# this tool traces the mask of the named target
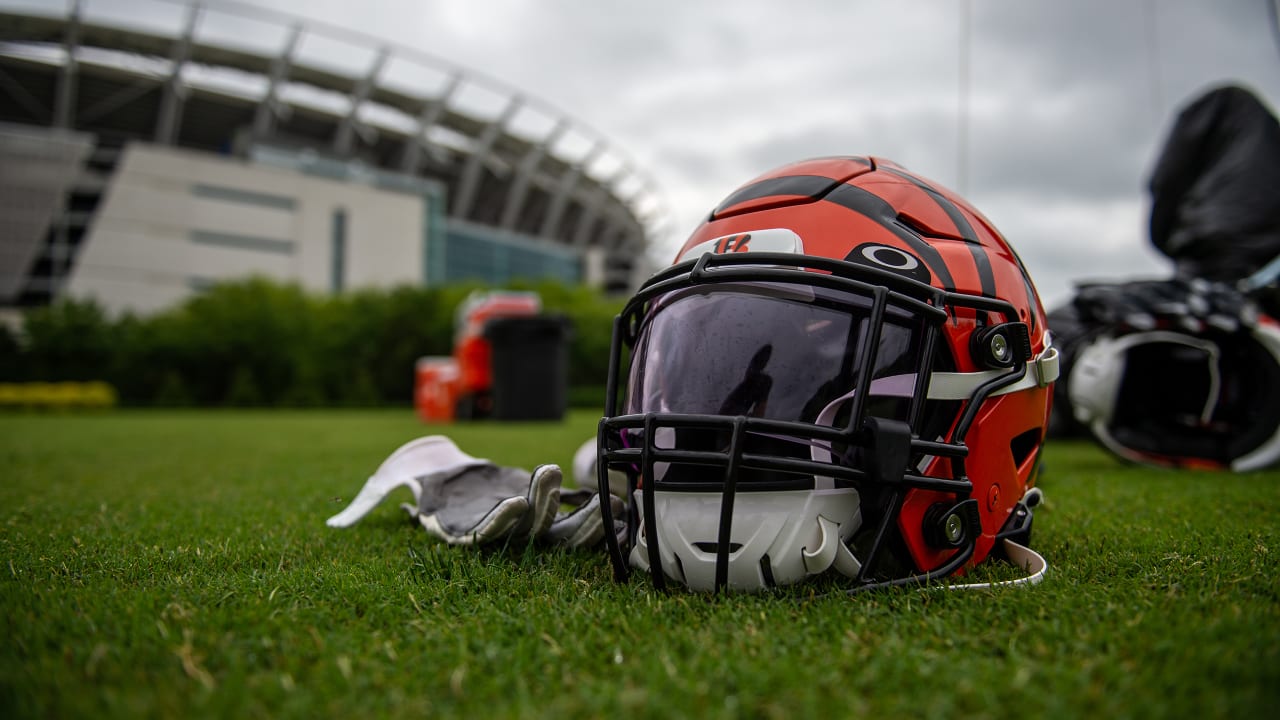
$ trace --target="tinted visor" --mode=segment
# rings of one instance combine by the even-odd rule
[[[693,287],[672,292],[655,303],[637,337],[627,392],[627,414],[694,414],[744,417],[844,427],[849,423],[853,392],[863,371],[863,347],[873,335],[871,298],[844,291],[778,283],[743,283]],[[906,310],[887,306],[868,370],[874,383],[864,403],[864,414],[906,421],[916,389],[923,321]],[[727,449],[729,432],[688,428],[658,428],[652,446],[661,449],[721,451]],[[810,457],[812,441],[773,432],[749,432],[746,452],[779,456]],[[639,433],[634,431],[627,445],[640,444]]]
[[[870,298],[833,290],[763,283],[747,285],[694,287],[665,296],[640,331],[628,389],[628,413],[702,413],[815,423],[824,409],[853,390],[863,368],[859,367],[860,349],[870,335]],[[919,323],[903,310],[888,309],[873,358],[872,379],[912,375],[917,372]],[[905,378],[868,413],[905,420],[908,401],[915,389],[914,376]]]

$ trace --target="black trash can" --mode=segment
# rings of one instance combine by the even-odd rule
[[[492,418],[500,420],[558,420],[563,418],[567,404],[568,344],[571,332],[570,322],[566,317],[555,315],[496,318],[486,323],[483,332],[492,349]]]

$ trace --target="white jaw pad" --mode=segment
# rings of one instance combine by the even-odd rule
[[[766,555],[774,586],[794,583],[834,566],[841,571],[856,567],[856,561],[844,545],[861,524],[858,493],[852,488],[759,492],[740,492],[735,495],[727,584],[732,591],[760,591],[769,587],[761,561]],[[654,492],[658,547],[665,574],[695,591],[715,590],[716,553],[722,493]],[[649,566],[646,528],[631,553],[631,564],[644,570]],[[643,517],[643,495],[637,490],[635,497]]]
[[[348,527],[360,520],[397,488],[408,487],[413,493],[415,502],[421,499],[423,483],[429,481],[431,477],[456,474],[466,469],[491,464],[486,460],[475,458],[460,450],[449,438],[442,436],[426,436],[406,443],[392,453],[368,479],[355,498],[345,509],[327,520],[326,524],[331,527]]]

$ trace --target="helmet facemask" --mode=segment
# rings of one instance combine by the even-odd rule
[[[964,468],[964,435],[975,413],[957,414],[961,397],[975,410],[987,396],[1024,378],[1031,349],[1014,348],[1007,366],[968,385],[959,398],[929,399],[933,371],[959,378],[940,330],[958,312],[1017,320],[1013,307],[1002,301],[947,292],[890,272],[837,260],[785,254],[711,255],[677,265],[648,281],[615,322],[606,416],[600,424],[598,470],[604,492],[608,470],[623,470],[630,479],[626,545],[607,537],[617,578],[627,577],[627,563],[649,571],[659,588],[670,578],[696,590],[754,590],[793,583],[833,568],[860,588],[950,574],[970,559],[981,527]],[[912,487],[948,493],[957,501],[932,517],[942,547],[952,552],[942,565],[919,572],[901,555],[896,520],[906,494]],[[632,349],[623,413],[617,413],[623,345]]]

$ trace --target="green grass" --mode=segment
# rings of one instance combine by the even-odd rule
[[[1270,717],[1280,703],[1280,583],[1274,571],[1280,548],[1280,472],[1238,475],[1151,470],[1121,465],[1089,444],[1061,443],[1049,446],[1034,540],[1052,566],[1046,581],[1035,588],[968,593],[898,590],[844,598],[799,591],[772,596],[718,597],[655,593],[643,578],[615,586],[603,555],[518,548],[488,551],[447,548],[407,522],[393,498],[351,530],[331,530],[324,525],[390,451],[411,437],[443,430],[469,452],[509,465],[568,464],[577,445],[594,432],[594,415],[580,412],[559,424],[421,426],[408,411],[365,412],[124,412],[92,416],[0,415],[0,717],[601,717],[844,717]]]

